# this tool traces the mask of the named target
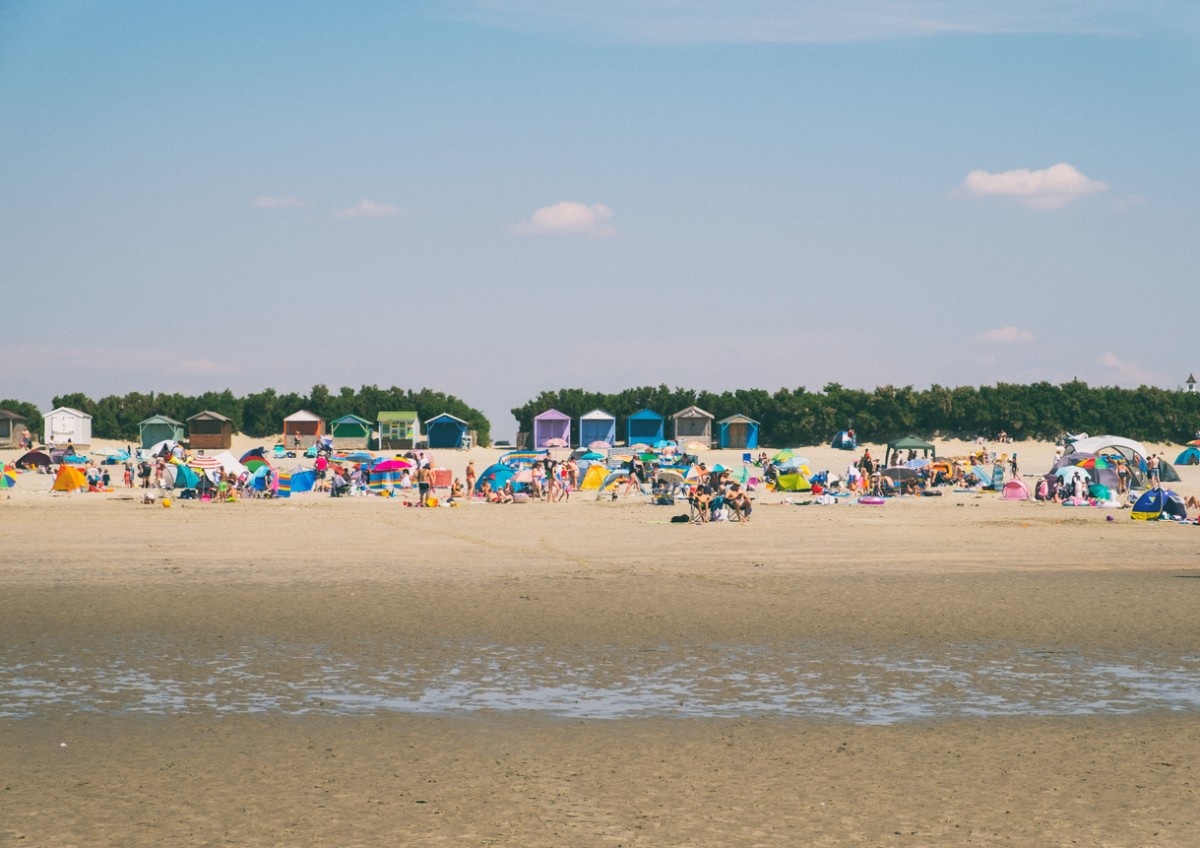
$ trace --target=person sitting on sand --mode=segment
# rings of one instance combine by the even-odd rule
[[[458,478],[455,478],[452,483],[449,499],[451,502],[464,498],[464,489],[462,481]]]
[[[1195,509],[1200,510],[1200,498],[1194,495],[1189,495],[1185,501],[1185,506],[1189,509]]]
[[[514,493],[511,483],[507,483],[498,493],[497,503],[510,504],[514,502]]]

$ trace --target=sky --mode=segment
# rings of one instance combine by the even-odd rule
[[[409,0],[405,2],[0,2],[0,275],[5,331],[0,338],[0,395],[48,407],[55,394],[291,390],[377,384],[452,393],[489,416],[494,438],[516,434],[510,409],[558,387],[608,392],[658,383],[705,390],[996,384],[1079,379],[1094,385],[1179,387],[1200,366],[1194,302],[1200,248],[1200,5],[1188,0],[610,0]]]

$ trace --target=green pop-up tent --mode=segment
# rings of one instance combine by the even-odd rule
[[[892,441],[887,444],[887,453],[885,459],[885,465],[892,466],[892,457],[894,453],[913,450],[922,451],[924,456],[936,458],[936,450],[933,444],[913,435],[909,435]]]

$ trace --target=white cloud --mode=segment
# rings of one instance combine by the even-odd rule
[[[308,206],[308,202],[294,196],[273,197],[267,196],[260,196],[255,198],[253,202],[256,207],[263,208],[292,208]]]
[[[976,336],[974,340],[979,343],[992,344],[1008,344],[1029,343],[1035,341],[1035,336],[1033,332],[1009,325],[1002,327],[990,329]]]
[[[1172,2],[1165,10],[1145,3],[1074,0],[814,0],[687,0],[607,0],[603,3],[585,3],[578,0],[443,0],[444,7],[455,10],[463,19],[495,27],[574,34],[597,41],[640,44],[787,43],[848,42],[958,34],[1062,33],[1135,35],[1162,25],[1181,26],[1181,18],[1195,20],[1195,11]]]
[[[377,203],[364,197],[357,205],[335,211],[335,217],[342,218],[374,218],[399,216],[400,212],[399,207],[389,204]]]
[[[980,170],[971,170],[959,190],[975,196],[995,196],[1012,197],[1022,204],[1036,208],[1059,208],[1082,196],[1108,190],[1107,184],[1087,177],[1070,164],[1060,163],[1041,170],[1020,169],[996,173]]]
[[[612,209],[602,204],[587,205],[582,203],[565,201],[536,210],[530,219],[510,228],[512,232],[520,234],[583,234],[597,236],[614,236],[616,231],[614,227],[606,222],[612,217]]]
[[[1119,378],[1126,382],[1131,382],[1135,381],[1141,384],[1153,385],[1157,376],[1152,372],[1134,363],[1122,359],[1112,353],[1104,353],[1097,361],[1102,366],[1116,372]]]

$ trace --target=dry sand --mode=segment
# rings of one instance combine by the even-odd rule
[[[749,525],[671,526],[669,508],[576,495],[569,504],[410,509],[380,497],[144,506],[124,495],[49,495],[48,479],[23,474],[16,489],[0,494],[0,845],[850,845],[1189,846],[1197,843],[1200,736],[1200,528],[1129,521],[1126,512],[1002,502],[989,494],[900,499],[878,508],[794,506],[764,494]],[[1110,674],[1097,697],[1097,666],[1164,670],[1176,700]],[[1049,467],[1051,446],[1017,444],[1025,473]],[[817,447],[812,466],[839,470],[852,455]],[[904,700],[918,668],[940,668],[914,699]],[[443,452],[437,458],[460,475],[468,455]],[[1200,493],[1200,474],[1188,467],[1179,490]],[[550,709],[513,709],[542,696]],[[475,451],[481,469],[495,452]]]

